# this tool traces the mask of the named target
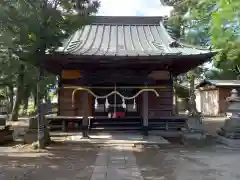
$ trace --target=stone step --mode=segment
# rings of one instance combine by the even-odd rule
[[[138,126],[134,127],[131,127],[127,126],[129,127],[95,127],[90,129],[90,131],[125,131],[134,130],[138,131],[142,130],[142,127],[141,126],[137,127]]]

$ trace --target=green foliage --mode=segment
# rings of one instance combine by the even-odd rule
[[[239,74],[238,72],[235,72],[230,69],[231,70],[223,69],[225,70],[219,69],[221,70],[217,69],[212,69],[210,70],[205,73],[205,77],[208,79],[221,80],[230,80],[237,79]]]
[[[64,39],[69,37],[73,33],[91,20],[91,15],[97,12],[97,8],[99,7],[99,2],[94,0],[93,1],[87,0],[39,0],[35,1],[31,0],[0,0],[0,67],[0,84],[5,85],[10,85],[15,87],[22,88],[21,93],[17,90],[16,95],[22,95],[21,99],[26,98],[31,94],[36,97],[36,83],[38,80],[38,69],[36,68],[42,65],[42,61],[46,53],[51,54],[60,46]],[[43,80],[40,83],[40,98],[47,98],[50,90],[56,86],[56,77],[45,72]],[[24,78],[19,78],[20,76]]]
[[[210,35],[211,39],[211,43],[212,47],[218,49],[222,49],[222,51],[215,57],[214,62],[214,66],[223,69],[236,69],[236,66],[240,64],[240,41],[239,37],[240,29],[239,21],[240,13],[240,1],[236,0],[202,0],[196,6],[192,8],[191,13],[191,18],[197,21],[197,27],[207,27],[203,30]]]
[[[192,21],[190,17],[189,18],[189,13],[192,7],[196,6],[196,4],[200,1],[196,0],[166,0],[165,2],[166,4],[174,7],[174,9],[171,14],[171,15],[167,24],[173,27],[172,29],[172,33],[175,38],[192,45],[204,45],[200,42],[199,38],[198,27],[196,26],[196,22]],[[190,79],[195,77],[200,79],[205,70],[203,67],[197,67],[197,68],[191,71],[186,74],[184,79],[189,81]],[[192,30],[196,31],[194,32],[196,33],[191,33]]]
[[[170,23],[172,23],[179,28],[179,35],[182,40],[191,44],[207,46],[210,46],[215,49],[222,49],[222,51],[215,56],[213,63],[214,66],[221,70],[221,74],[232,74],[228,77],[236,78],[236,72],[239,73],[240,57],[240,26],[239,22],[240,14],[240,0],[219,0],[221,1],[213,0],[167,0],[166,3],[174,6],[174,10],[170,19]],[[216,73],[212,73],[216,75],[215,79],[216,78],[221,78]],[[208,42],[207,37],[210,37],[210,42]],[[223,79],[226,76],[222,76]]]
[[[6,86],[12,84],[12,85],[16,84],[16,79],[21,63],[15,55],[14,57],[10,50],[9,51],[5,50],[6,51],[2,51],[2,56],[0,56],[0,86]]]
[[[2,42],[4,46],[11,50],[22,60],[30,62],[35,64],[40,62],[41,58],[46,52],[50,53],[54,51],[62,42],[66,38],[83,25],[88,22],[90,14],[95,13],[99,4],[97,1],[81,0],[72,1],[66,0],[42,0],[38,1],[26,0],[11,0],[13,1],[4,0],[0,2],[0,20],[1,24],[0,35],[0,42]]]
[[[183,86],[178,83],[174,83],[174,85],[175,91],[178,97],[181,98],[185,98],[189,97],[189,91],[188,87]]]

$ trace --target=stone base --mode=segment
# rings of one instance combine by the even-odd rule
[[[184,145],[200,146],[204,146],[207,145],[207,138],[206,134],[202,133],[187,132],[183,132],[182,137],[181,135],[181,140]]]
[[[0,130],[0,144],[6,144],[12,142],[13,142],[13,130],[7,129],[4,129]]]
[[[142,129],[142,135],[144,136],[148,136],[149,134],[148,130],[148,126],[143,126]]]
[[[240,148],[240,139],[231,139],[224,136],[218,135],[217,136],[217,141],[220,143],[233,148]]]
[[[225,121],[223,128],[225,131],[234,131],[238,130],[239,132],[240,128],[240,121],[239,117],[235,118],[237,117],[229,117],[231,118],[227,118]]]
[[[165,138],[177,138],[181,137],[182,133],[182,131],[174,131],[168,130],[170,131],[156,130],[151,130],[150,132],[149,130],[149,135],[160,136],[164,137]]]
[[[24,138],[24,143],[27,144],[32,144],[32,143],[37,141],[38,139],[38,130],[36,129],[30,129],[25,133]]]
[[[226,130],[225,127],[221,128],[217,133],[219,135],[225,137],[229,139],[240,139],[240,129]]]
[[[200,117],[196,116],[197,117],[193,116],[189,116],[191,117],[188,117],[188,119],[186,123],[187,127],[186,127],[188,131],[200,133],[203,132],[203,125],[201,121]]]
[[[31,144],[38,141],[38,130],[36,129],[29,129],[24,136],[24,143],[27,144]],[[39,143],[39,147],[42,148],[49,144],[51,141],[48,129],[45,129],[44,133],[44,137],[41,139],[40,139]]]

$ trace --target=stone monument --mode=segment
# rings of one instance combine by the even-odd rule
[[[202,146],[206,145],[206,134],[203,127],[203,120],[201,114],[202,113],[198,113],[194,114],[190,113],[187,118],[186,124],[186,128],[183,129],[182,139],[182,143],[184,144],[196,146]]]
[[[26,144],[30,144],[39,141],[41,147],[45,146],[46,145],[51,142],[49,132],[47,128],[48,128],[48,123],[45,117],[45,115],[49,109],[48,104],[41,104],[40,107],[41,109],[41,113],[39,117],[38,116],[38,115],[35,116],[30,118],[29,121],[29,128],[26,133],[24,137],[24,141]],[[37,119],[40,118],[39,120]]]
[[[226,145],[230,147],[240,147],[240,98],[238,95],[238,91],[235,89],[234,88],[231,92],[231,96],[227,98],[227,100],[229,104],[227,112],[227,117],[225,121],[224,126],[217,132],[218,136],[218,138],[217,138],[219,142]]]

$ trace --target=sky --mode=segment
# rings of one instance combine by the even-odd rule
[[[115,16],[169,16],[171,8],[172,7],[165,6],[163,7],[160,2],[160,0],[99,0],[101,1],[101,5],[99,10],[98,15]]]

